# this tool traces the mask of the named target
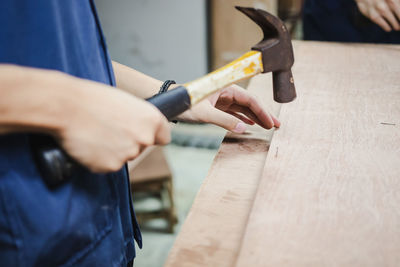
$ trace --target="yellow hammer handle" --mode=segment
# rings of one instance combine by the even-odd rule
[[[261,52],[255,51],[250,51],[239,58],[224,66],[200,78],[188,83],[184,84],[191,99],[191,105],[194,105],[204,99],[208,96],[227,86],[242,80],[250,78],[259,73],[263,72],[263,69]]]

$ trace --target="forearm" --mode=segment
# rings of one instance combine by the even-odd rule
[[[156,79],[146,75],[129,67],[113,61],[113,66],[116,79],[117,87],[142,99],[148,98],[152,96],[157,93],[159,89],[162,84],[162,82]]]
[[[4,64],[0,66],[0,133],[35,131],[56,135],[63,129],[69,118],[74,112],[74,104],[79,100],[79,92],[75,92],[75,83],[79,83],[79,79],[73,77],[56,71],[44,70]]]

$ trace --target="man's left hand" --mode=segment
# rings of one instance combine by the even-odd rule
[[[236,85],[231,85],[210,96],[209,98],[196,105],[178,117],[179,120],[185,121],[209,123],[214,124],[236,133],[244,133],[246,130],[246,124],[250,125],[257,124],[266,129],[271,129],[272,127],[279,128],[280,124],[279,120],[265,110],[256,98],[244,89]]]

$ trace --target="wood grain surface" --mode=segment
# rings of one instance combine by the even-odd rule
[[[274,135],[244,236],[236,266],[400,266],[400,51],[399,46],[384,46],[306,42],[296,42],[294,76],[299,98],[294,103],[283,105],[280,114],[282,126]]]
[[[227,134],[219,150],[208,174],[203,183],[186,220],[169,255],[165,266],[214,266],[218,267],[233,266],[239,252],[241,240],[247,223],[248,216],[250,211],[266,157],[273,131],[267,131],[257,127],[251,127],[246,135]],[[275,115],[279,114],[280,105],[272,102],[272,81],[270,73],[257,76],[250,81],[249,88],[268,108]]]

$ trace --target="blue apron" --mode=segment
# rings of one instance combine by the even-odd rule
[[[375,43],[400,43],[400,32],[393,31],[388,33],[383,30],[377,25],[361,14],[354,0],[305,0],[303,15],[304,40],[310,40],[327,41],[350,42]]]
[[[99,175],[84,171],[64,184],[55,188],[50,188],[43,182],[33,161],[28,134],[0,135],[0,266],[124,266],[135,257],[134,237],[141,248],[141,236],[133,211],[129,189],[129,181],[126,168],[111,174]],[[0,64],[7,63],[38,68],[59,70],[77,77],[92,80],[114,86],[115,82],[112,67],[96,13],[93,0],[0,0]]]

